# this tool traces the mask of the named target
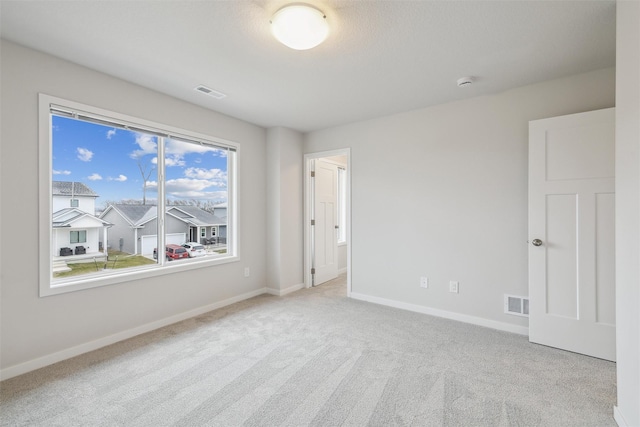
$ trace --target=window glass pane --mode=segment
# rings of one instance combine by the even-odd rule
[[[75,276],[102,275],[156,263],[153,257],[153,251],[157,246],[157,199],[153,189],[157,184],[157,151],[158,137],[72,118],[52,115],[51,139],[52,143],[52,223],[51,234],[53,279]],[[68,230],[81,226],[82,230]]]
[[[216,226],[220,236],[226,236],[227,224],[226,204],[228,200],[228,151],[210,145],[178,140],[167,139],[165,147],[165,184],[167,216],[166,227],[167,242],[172,235],[184,233],[188,241],[206,245],[206,257],[217,257],[227,253],[226,240],[216,239],[212,231]]]

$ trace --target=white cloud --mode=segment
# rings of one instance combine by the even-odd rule
[[[127,181],[128,178],[124,175],[120,174],[119,176],[115,178],[109,177],[108,180],[111,181],[117,181],[122,182]]]
[[[91,161],[92,158],[94,153],[86,148],[78,147],[77,150],[77,157],[82,161],[87,162]]]
[[[227,201],[227,192],[225,191],[206,192],[192,191],[185,191],[183,192],[170,192],[168,195],[176,198],[191,199],[200,199],[220,201]]]
[[[60,171],[58,170],[53,170],[53,175],[70,175],[71,173],[71,171],[65,170]]]
[[[218,151],[213,147],[207,145],[203,145],[195,143],[190,143],[179,141],[169,139],[166,144],[165,148],[165,152],[169,154],[182,157],[186,154],[195,153],[202,153]]]
[[[116,129],[111,129],[109,130],[108,130],[106,135],[107,139],[111,139],[116,133]]]
[[[170,155],[172,156],[167,156],[165,159],[165,165],[166,167],[177,166],[183,166],[185,165],[185,161],[183,160],[182,156],[174,155]]]
[[[192,167],[188,168],[184,171],[185,176],[189,178],[222,181],[226,182],[227,176],[226,172],[216,168],[211,169],[196,168]]]
[[[207,188],[216,185],[209,180],[197,179],[180,178],[178,179],[173,179],[166,181],[165,186],[166,192],[173,192],[196,191],[201,191]]]
[[[185,166],[184,156],[188,154],[197,153],[201,154],[205,153],[209,153],[219,157],[227,157],[227,151],[219,149],[204,144],[190,143],[168,139],[165,145],[165,166],[169,167],[176,166]],[[136,143],[141,148],[132,152],[129,157],[136,159],[148,154],[157,154],[157,144],[154,136],[142,134],[136,134]],[[158,159],[155,156],[151,161],[152,164],[157,164]],[[200,163],[201,159],[195,159],[195,163]]]
[[[101,180],[102,180],[102,176],[97,173],[93,173],[93,174],[86,178],[92,181]]]
[[[130,153],[130,158],[137,159],[144,156],[148,154],[157,154],[157,148],[156,137],[151,135],[143,134],[136,134],[136,144],[141,148]]]
[[[177,179],[168,180],[165,185],[166,192],[168,197],[186,199],[197,199],[223,201],[227,201],[227,191],[219,189],[226,186],[216,182],[208,180],[181,178]],[[157,181],[147,181],[147,190],[153,192],[157,191]],[[206,191],[210,189],[215,189],[212,191]]]

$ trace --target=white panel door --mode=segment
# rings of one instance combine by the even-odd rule
[[[317,285],[338,277],[337,232],[336,228],[337,222],[337,165],[320,160],[315,160],[314,194],[314,218],[315,224],[313,228],[314,244],[313,263],[315,270],[313,284]]]
[[[530,304],[529,341],[609,360],[615,360],[615,313],[614,178],[614,108],[533,121],[529,125],[529,289]]]

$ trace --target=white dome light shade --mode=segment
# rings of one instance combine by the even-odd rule
[[[324,41],[328,35],[329,30],[324,13],[312,6],[298,3],[286,6],[278,10],[274,15],[271,21],[271,30],[275,38],[286,46],[296,50],[305,50],[310,49],[318,45]]]

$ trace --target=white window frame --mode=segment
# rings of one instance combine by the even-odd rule
[[[202,227],[200,230],[200,238],[206,238],[206,227]]]
[[[212,226],[211,229],[211,237],[217,237],[217,228],[219,227],[215,226]]]
[[[40,93],[39,98],[39,233],[39,296],[43,297],[120,283],[163,275],[170,271],[172,273],[240,261],[240,241],[238,237],[240,204],[238,195],[240,186],[238,167],[240,160],[240,144],[235,142],[103,109]],[[230,155],[227,172],[228,182],[227,253],[222,256],[208,259],[202,257],[179,263],[167,263],[164,257],[159,257],[158,264],[133,268],[115,272],[99,273],[89,276],[74,276],[62,279],[53,279],[52,270],[52,208],[52,127],[51,110],[52,106],[58,107],[92,117],[105,118],[135,128],[165,133],[171,137],[182,138],[229,149],[235,151],[235,155]],[[164,247],[164,221],[158,221],[158,247]],[[159,176],[159,191],[164,192],[164,180]],[[159,150],[157,158],[164,158],[164,153]],[[159,162],[159,174],[164,171]],[[159,206],[159,211],[164,212],[164,206]]]

